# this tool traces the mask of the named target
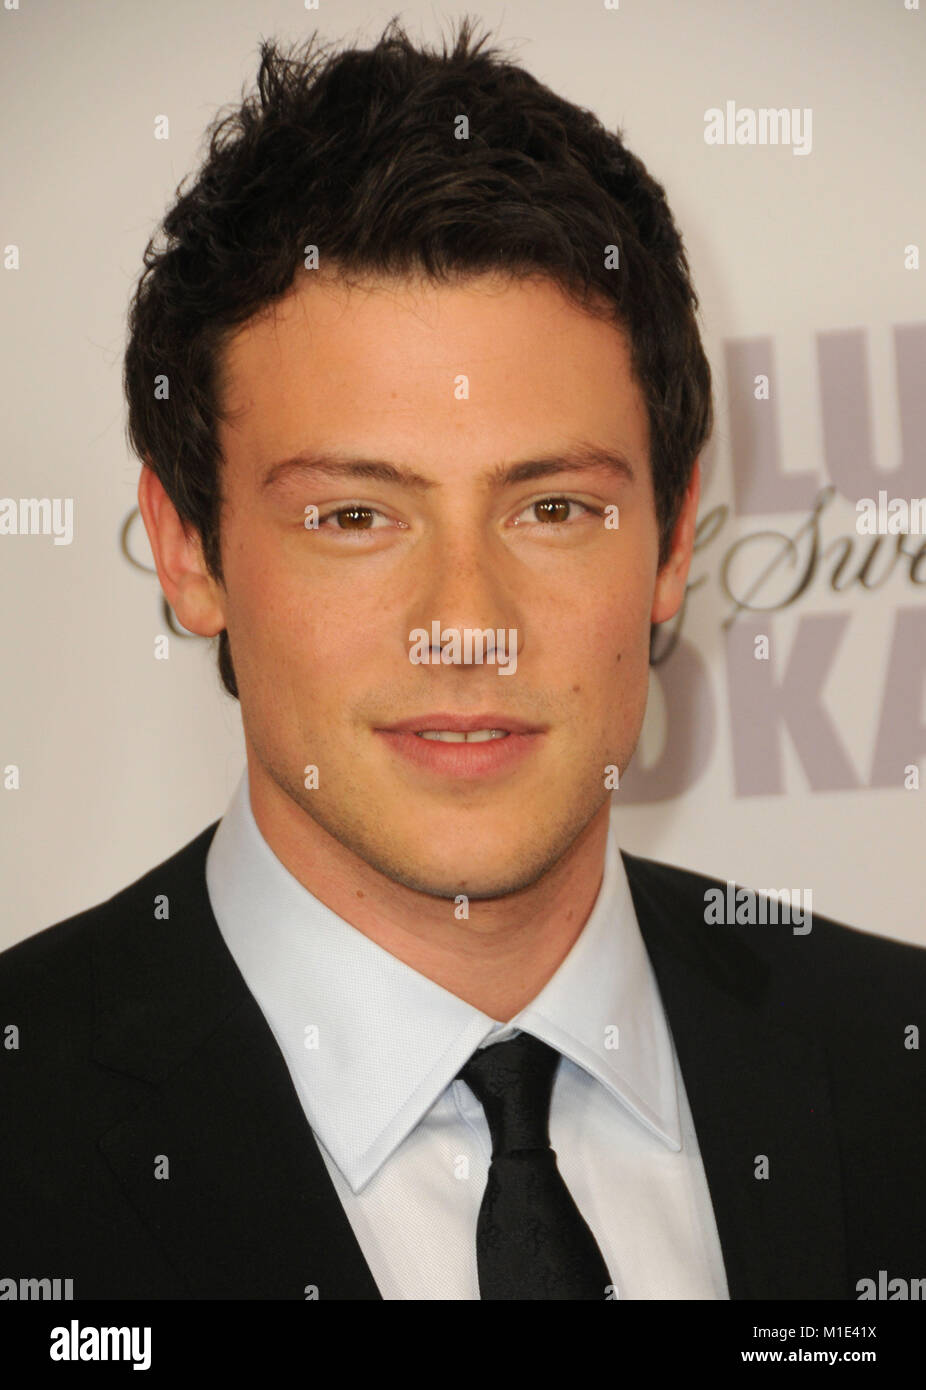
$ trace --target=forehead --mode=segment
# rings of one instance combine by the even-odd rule
[[[579,307],[550,279],[481,275],[442,285],[418,276],[346,280],[303,272],[293,289],[234,333],[221,356],[222,451],[245,456],[254,463],[316,445],[350,443],[358,447],[387,439],[396,447],[433,455],[437,430],[443,448],[471,451],[491,438],[491,452],[542,445],[557,436],[579,435],[647,456],[648,432],[643,396],[632,374],[628,342],[622,328]]]

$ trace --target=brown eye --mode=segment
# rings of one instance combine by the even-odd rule
[[[562,521],[567,520],[569,515],[570,501],[562,498],[552,498],[533,504],[534,509],[541,521]]]
[[[371,509],[354,506],[341,509],[337,512],[332,514],[338,517],[339,529],[350,530],[370,529],[374,513]],[[342,521],[345,517],[349,519],[349,523],[345,526]]]
[[[333,510],[318,518],[318,529],[337,530],[343,534],[357,534],[384,529],[375,525],[375,518],[384,516],[379,510],[360,504],[350,504]]]
[[[541,526],[548,523],[560,524],[578,519],[583,515],[600,514],[597,509],[575,498],[553,496],[526,505],[524,515],[533,514]],[[576,508],[574,515],[570,515],[570,508]]]

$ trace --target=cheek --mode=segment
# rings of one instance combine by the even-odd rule
[[[279,647],[284,652],[292,647],[294,637],[306,630],[317,613],[317,606],[308,603],[304,585],[300,587],[298,573],[287,563],[277,537],[273,534],[248,534],[241,536],[225,568],[228,597],[226,608],[230,637],[255,649],[267,650]]]
[[[229,631],[234,653],[240,651],[263,703],[284,701],[299,711],[300,719],[320,710],[343,704],[351,688],[376,659],[371,619],[358,613],[346,600],[343,588],[328,591],[316,581],[311,583],[280,563],[251,564],[236,575],[235,602],[229,606]]]
[[[590,658],[601,665],[603,674],[610,674],[616,665],[626,668],[638,664],[642,653],[648,661],[652,593],[636,574],[628,576],[626,582],[615,582],[607,590],[601,591],[583,605],[585,611],[582,642]]]
[[[613,721],[636,720],[647,699],[649,684],[649,596],[638,579],[634,590],[611,593],[606,601],[597,603],[593,612],[586,612],[580,636],[573,642],[571,668],[576,674],[571,683],[573,698],[585,704],[590,713],[597,708],[598,714],[592,717],[594,725],[613,732]]]

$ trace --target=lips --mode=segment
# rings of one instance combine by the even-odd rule
[[[428,778],[432,787],[449,779],[463,783],[512,776],[543,746],[546,733],[544,728],[496,711],[463,716],[446,712],[419,715],[373,731],[402,766]],[[469,736],[491,730],[499,731],[495,736],[474,738]],[[442,738],[433,737],[438,732],[451,736]]]
[[[469,733],[481,730],[497,730],[512,734],[530,734],[544,732],[543,726],[537,725],[498,711],[492,711],[470,715],[455,714],[448,712],[429,713],[416,716],[382,727],[382,732],[411,733],[438,731]]]

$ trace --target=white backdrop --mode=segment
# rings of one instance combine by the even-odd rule
[[[926,181],[922,151],[926,14],[901,0],[648,0],[487,3],[476,6],[409,4],[399,14],[412,33],[433,41],[467,11],[538,78],[615,126],[663,185],[687,242],[715,384],[717,418],[700,515],[728,507],[717,535],[696,554],[679,646],[652,677],[650,706],[638,755],[616,799],[623,848],[758,887],[813,888],[813,910],[884,935],[925,943],[926,789],[904,788],[904,765],[926,780],[926,564],[899,559],[888,536],[868,582],[894,569],[879,587],[830,588],[833,558],[815,567],[796,602],[724,626],[733,605],[721,586],[722,560],[736,541],[763,530],[796,537],[821,486],[838,481],[840,490],[820,518],[820,546],[849,535],[855,548],[844,578],[856,574],[871,542],[855,534],[855,499],[879,484],[893,497],[926,493],[926,271],[905,266],[926,242]],[[18,768],[20,787],[0,789],[3,903],[0,948],[113,894],[220,816],[245,760],[238,707],[222,693],[208,642],[174,638],[169,662],[154,660],[154,635],[165,631],[157,580],[121,554],[120,533],[134,507],[139,466],[126,447],[120,375],[126,308],[145,243],[183,176],[196,164],[207,121],[254,79],[261,37],[294,38],[318,26],[327,37],[372,43],[394,9],[355,1],[304,9],[283,0],[84,1],[78,6],[23,0],[0,11],[2,106],[2,497],[74,498],[74,537],[66,546],[40,535],[0,535],[4,676],[0,693],[0,771]],[[705,144],[705,111],[727,105],[812,110],[812,147]],[[783,601],[808,563],[807,528],[787,569],[773,540],[743,544],[730,574],[741,595],[777,554],[779,562],[754,603]],[[767,718],[772,702],[754,682],[783,682],[789,719]],[[129,550],[144,563],[151,557],[140,521],[129,530]],[[770,636],[770,662],[753,661],[754,634]],[[154,139],[155,116],[170,116],[170,140]],[[755,401],[754,378],[769,375],[769,400]],[[906,538],[911,555],[926,538]]]

